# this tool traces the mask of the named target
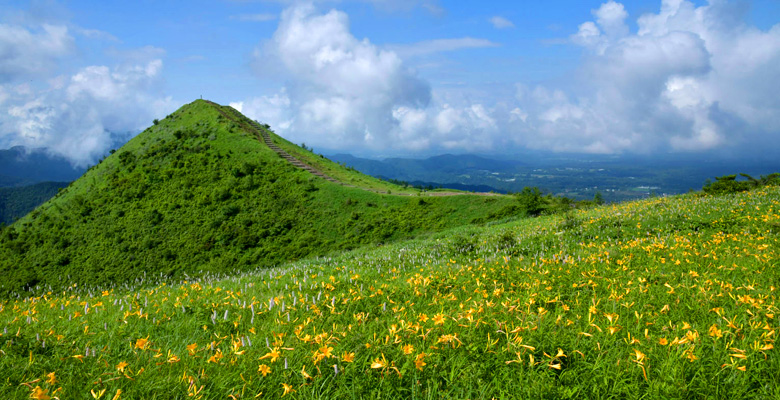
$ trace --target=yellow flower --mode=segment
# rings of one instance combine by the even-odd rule
[[[207,360],[207,363],[213,363],[211,362],[218,363],[219,363],[219,361],[223,356],[223,355],[220,349],[217,349],[217,352],[213,355]]]
[[[423,323],[427,322],[429,319],[427,315],[425,314],[420,314],[420,316],[418,318],[419,321]]]
[[[50,385],[56,384],[55,383],[56,381],[55,372],[52,372],[46,375],[48,379],[47,378],[45,382],[46,382]]]
[[[387,362],[383,354],[382,353],[382,358],[377,358],[372,362],[371,367],[373,369],[381,369],[386,367],[387,366]]]
[[[327,358],[333,356],[332,352],[333,348],[331,347],[325,346],[321,346],[323,347],[320,347],[319,351],[322,356]]]
[[[260,358],[260,360],[268,358],[270,358],[272,363],[276,361],[279,357],[280,359],[281,354],[278,349],[279,348],[273,348],[270,352]]]
[[[292,393],[296,391],[292,389],[292,385],[286,384],[287,383],[282,383],[283,389],[284,391],[282,396],[284,396],[288,394],[288,393]]]
[[[637,349],[633,349],[635,354],[636,362],[640,364],[642,364],[643,361],[646,355]]]
[[[106,390],[105,388],[96,392],[94,390],[90,390],[90,394],[91,394],[93,398],[98,399],[102,398]]]
[[[312,376],[308,374],[305,370],[305,365],[303,365],[301,372],[302,377],[305,379],[313,379]]]
[[[262,374],[264,377],[272,372],[271,368],[268,366],[264,364],[261,364],[258,369],[258,372]]]
[[[144,350],[148,347],[149,343],[148,336],[147,338],[143,338],[137,339],[134,347],[138,349]]]
[[[121,392],[122,394],[122,389],[117,389],[117,391],[115,395],[113,396],[112,400],[119,400],[120,398]]]
[[[668,344],[668,340],[666,338],[663,338],[659,339],[659,344],[663,346],[664,346]]]
[[[38,386],[37,386],[31,391],[33,392],[29,395],[31,399],[42,400],[50,400],[51,398],[48,394],[48,390],[43,389]]]
[[[341,359],[343,362],[347,362],[349,363],[353,362],[355,357],[355,353],[353,352],[350,353],[344,352],[341,357]]]
[[[457,334],[446,334],[442,336],[438,339],[437,343],[448,344],[452,343],[457,342],[460,344],[462,344],[458,338],[457,339]]]
[[[722,331],[719,329],[718,329],[717,325],[713,324],[709,329],[709,336],[720,338],[722,337]]]
[[[445,321],[444,315],[442,314],[438,314],[434,316],[433,320],[435,325],[443,325]]]
[[[409,344],[407,344],[403,346],[402,349],[405,355],[408,355],[413,353],[414,352],[414,348],[413,345]]]
[[[194,343],[192,344],[186,346],[186,347],[190,355],[194,355],[196,353],[198,345],[196,344],[198,343]]]
[[[422,372],[423,366],[427,365],[423,360],[426,354],[425,353],[422,353],[418,354],[415,360],[415,367]]]
[[[125,369],[129,364],[127,362],[123,361],[119,363],[116,368],[119,372],[124,373]]]

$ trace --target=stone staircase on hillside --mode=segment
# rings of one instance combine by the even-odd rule
[[[233,108],[228,106],[224,107],[218,104],[209,101],[222,115],[232,121],[237,123],[245,130],[254,134],[258,139],[262,141],[272,150],[295,167],[305,170],[315,175],[331,182],[346,186],[353,187],[344,183],[301,161],[276,145],[266,130],[257,122],[246,118]]]

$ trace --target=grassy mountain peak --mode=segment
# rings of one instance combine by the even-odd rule
[[[7,278],[0,286],[0,296],[35,287],[57,290],[67,285],[111,286],[158,277],[192,276],[208,272],[223,273],[275,265],[285,261],[415,236],[420,234],[507,215],[515,210],[514,200],[506,197],[462,196],[420,197],[415,190],[402,188],[352,171],[287,141],[233,109],[201,99],[186,105],[148,128],[37,209],[0,233],[0,270]],[[324,179],[280,156],[263,139],[264,135],[279,149],[339,183]]]

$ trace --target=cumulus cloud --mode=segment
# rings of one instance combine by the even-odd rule
[[[162,65],[161,60],[153,60],[146,64],[111,68],[104,66],[90,66],[82,69],[63,81],[57,80],[46,90],[28,92],[8,100],[7,113],[0,115],[0,143],[5,147],[20,145],[30,148],[46,148],[48,152],[66,157],[76,166],[85,166],[94,162],[119,141],[128,140],[130,135],[149,125],[153,118],[162,116],[174,109],[171,100],[158,96],[156,87],[159,82]]]
[[[350,33],[348,17],[345,13],[333,10],[325,14],[318,14],[313,6],[295,6],[284,11],[277,30],[271,39],[255,52],[255,66],[262,73],[272,62],[277,62],[276,68],[284,71],[289,81],[286,91],[274,97],[254,99],[248,103],[268,105],[272,109],[283,107],[289,111],[272,112],[273,115],[292,115],[282,124],[293,132],[309,134],[318,133],[323,137],[318,142],[339,143],[346,145],[384,145],[384,133],[388,131],[393,107],[400,104],[415,106],[427,104],[430,99],[429,87],[403,66],[402,60],[393,52],[380,49],[366,39],[359,40]]]
[[[571,151],[582,150],[607,153],[627,151],[696,151],[715,150],[738,144],[746,145],[750,140],[767,143],[778,138],[780,131],[780,102],[775,94],[780,87],[780,69],[774,67],[780,60],[780,25],[762,31],[745,23],[730,3],[715,2],[699,7],[686,0],[664,0],[658,13],[642,15],[637,20],[637,32],[631,33],[626,22],[628,15],[622,5],[611,0],[592,12],[596,20],[582,23],[570,40],[586,49],[577,84],[579,89],[565,93],[542,87],[523,91],[525,96],[518,96],[519,107],[527,116],[524,122],[514,124],[517,141],[532,147]]]
[[[515,27],[514,23],[513,23],[509,20],[503,17],[499,16],[494,16],[489,19],[489,22],[497,29],[506,29]]]
[[[770,149],[780,135],[780,59],[780,24],[764,31],[750,25],[732,4],[720,1],[700,6],[685,0],[664,0],[658,12],[638,16],[634,30],[624,5],[610,0],[592,11],[593,20],[581,23],[569,41],[582,49],[582,60],[566,87],[517,85],[515,97],[473,101],[467,91],[432,89],[404,64],[404,60],[418,55],[472,47],[494,46],[492,42],[469,38],[434,40],[403,47],[378,47],[366,39],[358,39],[350,32],[348,16],[339,10],[321,13],[311,6],[295,6],[283,12],[275,35],[256,50],[254,63],[259,75],[278,74],[288,83],[275,95],[254,97],[234,105],[249,115],[268,123],[295,140],[331,149],[399,151],[491,151],[522,147],[560,151],[600,153],[643,152],[693,152],[744,149],[751,145]]]
[[[57,16],[63,12],[41,14],[33,11],[20,13],[13,23],[0,22],[0,149],[20,145],[29,148],[44,148],[50,153],[66,157],[76,166],[85,166],[95,162],[112,147],[121,144],[150,123],[154,118],[163,116],[174,109],[171,99],[163,96],[161,92],[164,50],[152,47],[120,50],[110,49],[107,53],[120,63],[113,67],[102,65],[79,67],[72,64],[73,57],[82,51],[73,35],[83,39],[118,42],[117,38],[105,32],[81,27],[61,21]]]
[[[380,48],[366,39],[359,40],[350,32],[348,15],[336,10],[320,14],[313,6],[296,6],[283,11],[277,31],[271,39],[257,48],[253,64],[260,75],[281,73],[287,83],[279,93],[269,96],[261,96],[230,104],[249,116],[267,123],[293,140],[333,149],[400,151],[422,151],[434,148],[457,149],[476,146],[484,148],[484,131],[497,129],[497,124],[483,105],[465,103],[453,104],[438,97],[432,89],[404,64],[402,54],[408,56],[476,47],[495,46],[492,42],[471,38],[434,40],[400,48]]]
[[[74,38],[70,35],[66,26],[59,25],[43,24],[37,29],[31,30],[21,26],[16,26],[0,23],[0,83],[9,82],[23,77],[38,76],[45,73],[51,72],[55,61],[75,51]]]

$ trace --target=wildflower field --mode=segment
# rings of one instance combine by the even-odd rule
[[[31,298],[0,301],[0,399],[70,399],[433,398],[780,398],[780,365],[774,343],[778,334],[777,292],[780,287],[780,189],[766,188],[736,195],[713,196],[691,195],[612,205],[571,214],[510,221],[443,232],[418,240],[298,262],[235,276],[211,277],[117,289],[73,287],[61,293],[37,293]]]

